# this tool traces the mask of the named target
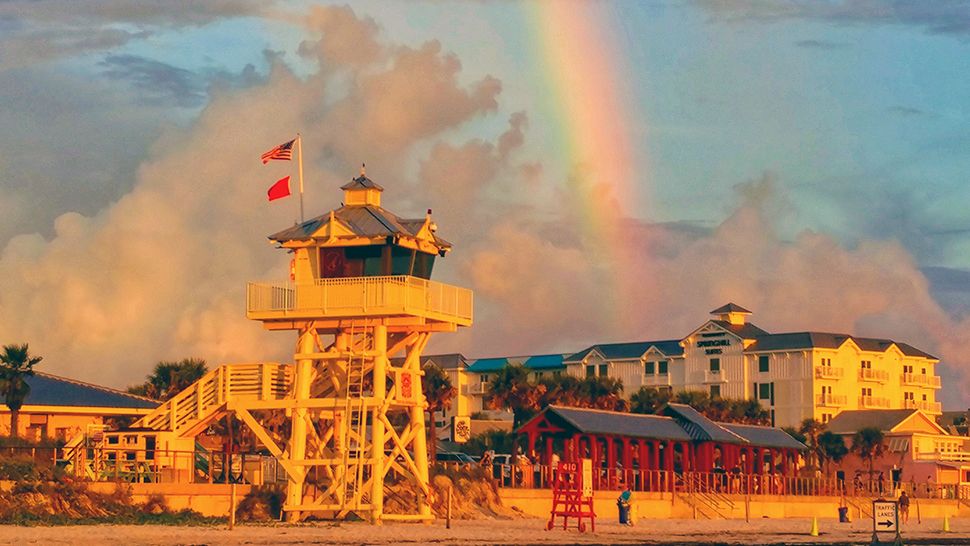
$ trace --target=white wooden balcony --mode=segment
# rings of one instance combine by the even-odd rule
[[[889,408],[890,406],[889,399],[884,397],[866,396],[859,396],[859,408]]]
[[[461,326],[471,326],[473,311],[473,295],[471,290],[411,276],[375,276],[320,279],[308,284],[248,282],[247,291],[247,318],[265,321],[322,318],[340,318],[402,316],[419,317],[433,321],[451,323]]]
[[[937,402],[910,400],[904,400],[903,407],[907,409],[918,409],[930,414],[942,414],[942,403]]]
[[[939,376],[923,374],[903,373],[902,376],[902,383],[908,385],[922,386],[937,389],[941,388],[941,381]]]
[[[469,395],[483,395],[487,393],[489,384],[487,382],[483,383],[471,383],[464,386],[464,394]]]
[[[820,394],[816,396],[816,406],[823,407],[831,407],[836,408],[845,406],[847,402],[847,397],[844,395]]]
[[[889,374],[884,370],[875,369],[869,368],[863,368],[859,370],[859,381],[885,382],[889,380]]]
[[[821,379],[840,379],[844,376],[844,372],[843,368],[830,366],[815,366],[815,377]]]

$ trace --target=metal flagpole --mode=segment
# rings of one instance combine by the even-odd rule
[[[298,167],[299,186],[300,198],[300,222],[304,223],[304,210],[303,197],[304,191],[303,174],[302,151],[302,136],[298,132],[297,137]]]

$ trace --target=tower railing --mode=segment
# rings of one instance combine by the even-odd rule
[[[374,315],[410,315],[446,321],[465,326],[472,324],[473,297],[472,290],[411,276],[376,276],[317,279],[311,283],[292,283],[250,282],[247,287],[247,317],[258,320],[288,319],[312,316],[355,317]]]

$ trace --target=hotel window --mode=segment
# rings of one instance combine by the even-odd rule
[[[759,389],[758,390],[758,398],[761,400],[769,400],[771,397],[771,384],[769,383],[758,384]]]
[[[710,388],[710,397],[713,398],[719,398],[721,394],[721,386],[719,385],[711,385]]]
[[[911,365],[904,365],[903,368],[903,373],[907,373],[912,374],[913,372],[913,366]]]
[[[668,362],[667,360],[663,360],[658,362],[658,374],[661,375],[667,375],[668,373]]]
[[[910,392],[904,392],[904,400],[909,401],[914,401],[915,399],[914,393]]]
[[[871,361],[866,360],[862,360],[860,364],[862,369],[871,369]]]
[[[760,355],[758,358],[759,368],[759,372],[769,372],[769,355]]]
[[[608,376],[608,364],[600,364],[599,367],[599,375],[600,377],[604,377]]]
[[[823,366],[830,367],[831,365],[831,358],[822,358],[821,361],[821,365]]]
[[[831,414],[823,413],[822,416],[822,423],[824,424],[828,423],[831,419]]]
[[[596,365],[587,365],[586,368],[586,377],[588,378],[597,376],[596,375]]]
[[[928,400],[927,396],[928,395],[924,394],[922,396],[922,401],[924,401],[924,402]]]
[[[922,368],[922,375],[927,375],[927,370],[924,366],[924,368]]]
[[[712,373],[719,373],[720,369],[720,362],[719,358],[711,358],[709,364],[711,374]]]
[[[655,362],[649,361],[651,362],[645,362],[644,367],[644,371],[645,375],[654,375],[655,371]]]
[[[871,397],[872,395],[872,388],[862,388],[861,391],[861,395],[864,397]]]

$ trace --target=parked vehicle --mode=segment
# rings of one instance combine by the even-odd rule
[[[458,452],[438,452],[435,459],[439,462],[456,462],[462,464],[475,464],[475,460],[466,454]]]

